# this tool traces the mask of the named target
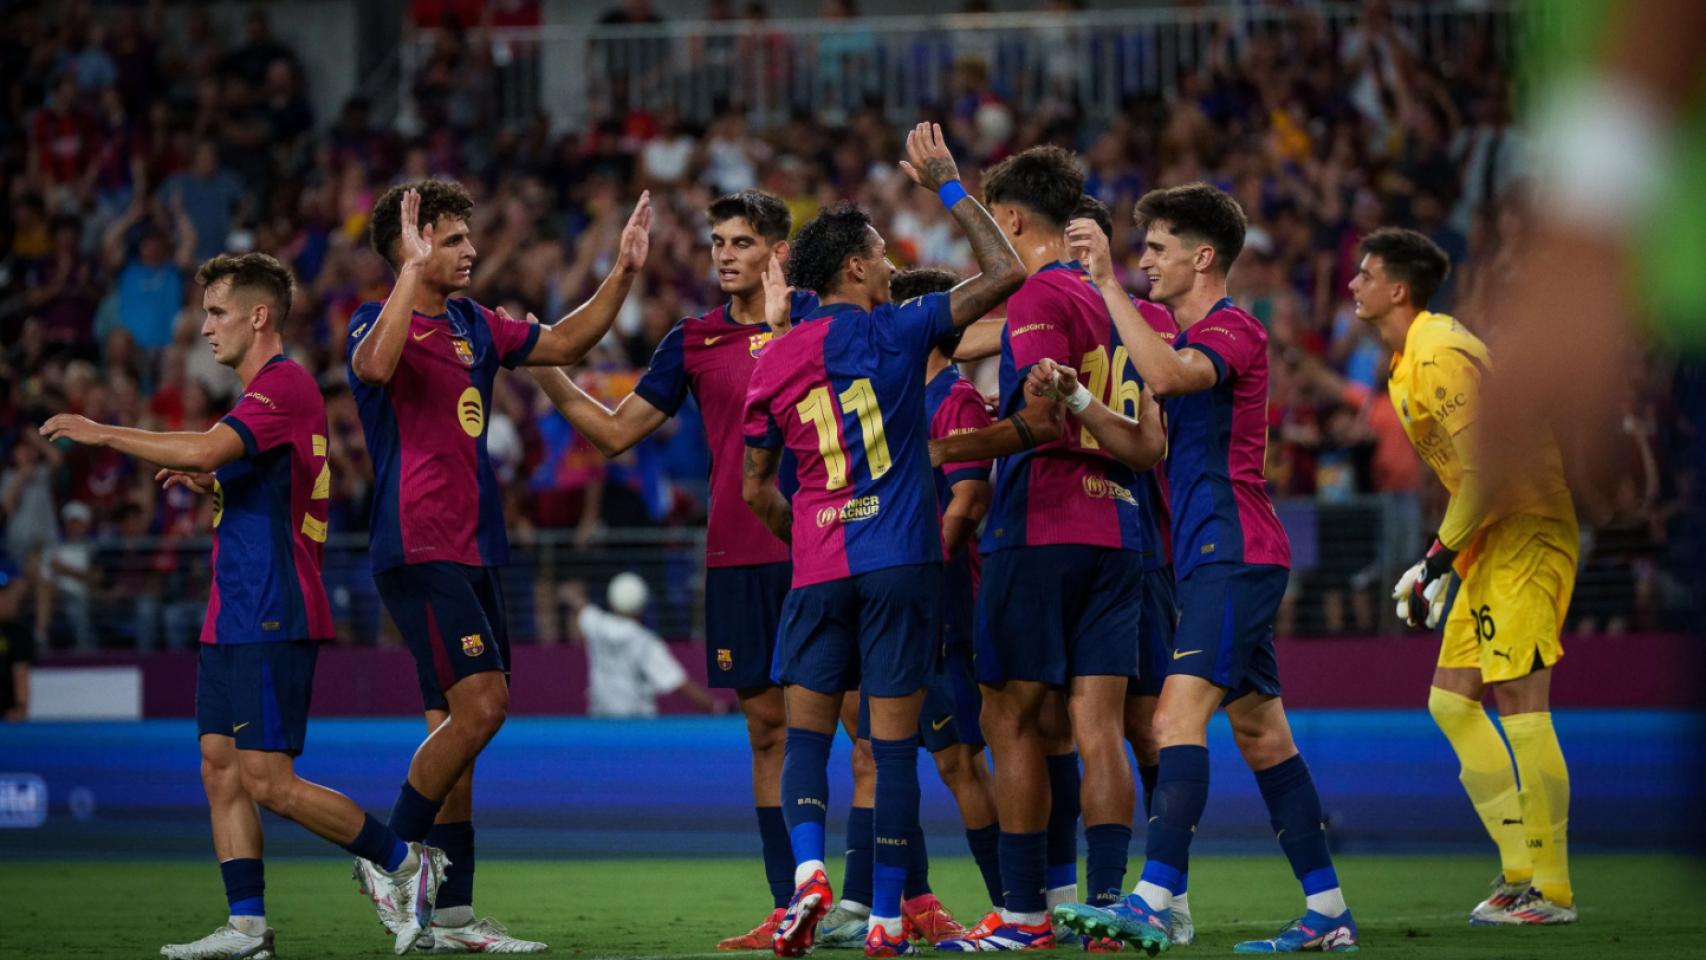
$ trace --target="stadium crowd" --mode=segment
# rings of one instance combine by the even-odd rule
[[[101,617],[122,620],[139,648],[186,645],[201,617],[206,564],[171,543],[207,532],[212,506],[181,489],[161,490],[148,470],[112,451],[46,444],[35,427],[58,411],[153,429],[206,430],[235,400],[236,379],[203,344],[195,264],[219,252],[267,251],[293,268],[300,288],[285,332],[291,356],[319,376],[331,419],[332,531],[365,531],[372,471],[347,383],[345,347],[352,311],[387,294],[392,272],[366,242],[367,212],[389,184],[428,176],[461,180],[476,197],[474,299],[551,320],[584,301],[607,271],[633,197],[650,188],[656,208],[652,255],[613,333],[579,372],[589,391],[613,401],[626,395],[671,324],[719,303],[702,212],[714,196],[754,186],[784,198],[798,225],[843,196],[871,211],[897,262],[968,270],[972,257],[941,205],[898,173],[899,134],[876,107],[795,116],[775,129],[755,129],[737,102],[697,129],[672,110],[614,112],[558,137],[544,113],[516,126],[497,122],[491,44],[478,29],[440,29],[410,91],[420,134],[406,137],[377,122],[367,101],[351,97],[335,119],[313,115],[298,54],[272,35],[264,8],[249,13],[239,35],[224,35],[199,4],[168,32],[162,4],[105,6],[10,3],[0,41],[0,183],[8,214],[0,220],[0,446],[8,593],[34,588],[34,602],[7,601],[40,643],[93,650]],[[1089,175],[1086,189],[1113,209],[1125,282],[1141,293],[1130,207],[1146,189],[1204,180],[1233,192],[1251,218],[1247,253],[1232,276],[1233,296],[1269,327],[1273,363],[1268,477],[1273,495],[1340,503],[1371,493],[1419,504],[1393,553],[1407,559],[1444,501],[1382,393],[1389,359],[1372,331],[1354,317],[1346,291],[1360,238],[1382,223],[1417,226],[1453,256],[1454,276],[1432,304],[1487,336],[1498,320],[1488,290],[1514,268],[1523,239],[1525,142],[1510,122],[1509,72],[1489,34],[1471,31],[1450,61],[1423,60],[1414,39],[1373,4],[1363,22],[1336,40],[1307,29],[1285,41],[1217,33],[1208,70],[1183,72],[1170,95],[1135,99],[1108,125],[1088,123],[1069,93],[1021,116],[976,57],[957,62],[951,93],[937,108],[974,193],[978,168],[1039,142],[1079,150]],[[490,433],[513,535],[524,545],[537,529],[569,528],[579,544],[594,542],[605,528],[703,523],[708,459],[702,429],[688,411],[625,456],[606,462],[521,375],[500,379]],[[1670,409],[1668,372],[1656,363],[1626,419],[1633,469],[1598,536],[1621,551],[1593,556],[1621,585],[1614,600],[1577,612],[1578,625],[1608,629],[1657,625],[1672,583],[1663,570],[1692,477],[1666,459],[1682,426]],[[1390,557],[1377,547],[1351,572],[1324,586],[1328,629],[1374,630]],[[609,22],[655,21],[644,1],[615,9]],[[850,0],[830,0],[825,16],[855,15]],[[995,379],[989,363],[969,373],[988,391]],[[709,0],[708,16],[728,17],[731,4]]]

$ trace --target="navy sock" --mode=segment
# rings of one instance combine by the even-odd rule
[[[1078,753],[1046,756],[1046,761],[1051,793],[1051,804],[1047,827],[1047,841],[1045,889],[1077,885],[1077,825],[1080,814],[1080,796],[1081,776]]]
[[[1002,831],[999,840],[999,856],[1005,901],[1003,905],[1008,911],[1022,913],[1040,913],[1046,910],[1045,884],[1048,835],[1046,831],[1027,833],[1011,833]]]
[[[1194,830],[1206,807],[1209,783],[1209,756],[1206,746],[1183,745],[1162,748],[1146,843],[1146,860],[1141,878],[1176,893],[1181,889],[1182,877],[1188,867],[1189,849]]]
[[[770,807],[756,807],[766,877],[773,900],[773,907],[780,908],[786,907],[790,901],[793,889],[793,855],[787,827],[780,806]]]
[[[846,846],[847,850],[841,898],[869,906],[873,898],[874,836],[874,809],[867,807],[852,807],[847,822]]]
[[[907,846],[909,853],[908,867],[903,890],[903,899],[907,900],[933,893],[929,880],[929,855],[922,827],[915,825],[908,837]]]
[[[906,738],[891,740],[872,738],[870,742],[877,773],[874,816],[875,854],[874,860],[872,914],[879,917],[901,917],[901,901],[912,857],[908,845],[918,828],[918,813],[921,794],[917,771],[919,737],[914,734]]]
[[[1087,903],[1099,906],[1115,903],[1123,899],[1128,853],[1132,832],[1130,826],[1122,823],[1109,823],[1085,827],[1087,851],[1086,876]]]
[[[1146,819],[1151,813],[1153,794],[1157,783],[1159,772],[1159,765],[1140,765],[1137,768],[1143,791],[1143,808]]]
[[[395,871],[406,858],[409,852],[408,845],[391,830],[371,815],[366,815],[363,826],[355,839],[345,847],[350,853],[379,865],[388,872]]]
[[[796,866],[809,861],[824,861],[825,825],[829,788],[827,767],[833,736],[791,727],[787,729],[781,785],[782,807]]]
[[[475,864],[475,829],[470,821],[433,824],[423,843],[443,850],[450,861],[440,885],[436,903],[438,909],[472,905]]]
[[[1296,876],[1303,885],[1306,896],[1339,887],[1324,833],[1321,802],[1310,772],[1301,755],[1295,755],[1286,761],[1255,774],[1258,786],[1269,811],[1271,823]]]
[[[220,862],[220,868],[228,899],[230,916],[265,916],[264,895],[265,886],[263,861],[257,858],[239,858]]]
[[[1000,842],[1000,829],[997,823],[980,828],[966,830],[966,836],[972,855],[985,883],[991,904],[998,906],[1003,902],[1003,881],[1000,868],[999,848]]]
[[[406,843],[420,842],[424,840],[443,805],[443,800],[433,801],[420,794],[406,779],[401,787],[388,824],[389,828]]]

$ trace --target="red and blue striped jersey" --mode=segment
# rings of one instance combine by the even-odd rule
[[[733,320],[726,304],[701,317],[681,319],[657,347],[648,369],[633,392],[671,418],[691,394],[699,405],[710,452],[710,499],[706,538],[706,567],[726,567],[787,562],[790,548],[770,532],[744,502],[742,494],[743,414],[753,369],[773,336],[765,325],[743,325]],[[808,291],[794,293],[791,314],[796,321],[817,307],[817,297]],[[787,455],[782,472],[782,491],[791,494],[794,484],[793,456]]]
[[[1155,468],[1140,474],[1135,491],[1142,507],[1141,520],[1143,527],[1144,546],[1142,551],[1145,572],[1164,568],[1172,562],[1170,513],[1164,467],[1159,463]],[[1178,328],[1170,311],[1162,305],[1133,297],[1132,302],[1148,325],[1169,345],[1173,344],[1178,334]]]
[[[744,415],[744,435],[747,446],[790,449],[797,457],[799,487],[792,499],[793,587],[800,587],[895,566],[942,561],[939,518],[928,455],[929,424],[925,411],[925,366],[933,344],[953,328],[946,292],[879,306],[869,314],[850,304],[822,305],[790,333],[768,345],[753,372]]]
[[[1225,297],[1201,321],[1180,333],[1174,342],[1175,350],[1196,349],[1212,362],[1220,378],[1211,389],[1165,400],[1169,445],[1166,473],[1170,497],[1176,577],[1182,580],[1200,564],[1218,562],[1290,566],[1289,540],[1266,491],[1264,471],[1268,430],[1267,411],[1269,372],[1266,331],[1259,321]]]
[[[982,396],[970,382],[962,377],[957,367],[951,364],[928,383],[926,390],[926,414],[930,422],[930,439],[934,440],[987,427],[993,423]],[[946,559],[945,577],[946,595],[943,610],[944,643],[965,646],[972,643],[975,614],[975,598],[981,574],[981,558],[975,533],[960,556]],[[953,498],[952,489],[955,484],[968,480],[987,480],[991,474],[992,460],[945,464],[934,469],[938,508],[944,514]]]
[[[981,547],[985,554],[1013,547],[1072,544],[1136,550],[1145,548],[1135,472],[1103,449],[1069,412],[1060,438],[1002,459],[997,464],[993,500]],[[1099,291],[1078,263],[1052,263],[1030,277],[1009,300],[999,367],[1002,419],[1026,406],[1024,384],[1031,367],[1045,358],[1076,369],[1084,387],[1115,410],[1136,417],[1142,389]]]
[[[240,435],[245,456],[215,471],[212,583],[208,609],[200,639],[204,643],[227,644],[332,639],[333,623],[321,575],[330,493],[325,406],[317,382],[302,367],[281,355],[270,360],[254,378],[233,410],[219,421]]]
[[[349,377],[377,478],[370,522],[370,548],[374,573],[411,563],[446,561],[475,566],[499,566],[509,561],[500,487],[486,446],[493,383],[499,366],[513,368],[525,360],[540,336],[538,324],[506,319],[467,298],[450,299],[445,316],[412,315],[404,349],[390,383],[376,386],[363,383],[351,370]],[[372,302],[361,305],[350,318],[349,357],[376,322],[384,303]]]

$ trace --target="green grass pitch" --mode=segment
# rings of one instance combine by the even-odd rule
[[[1337,862],[1349,901],[1358,918],[1364,950],[1383,956],[1544,960],[1616,956],[1655,958],[1706,957],[1706,911],[1691,903],[1701,888],[1696,865],[1676,857],[1582,855],[1572,861],[1583,922],[1573,928],[1470,929],[1467,911],[1482,897],[1497,862],[1491,857],[1343,857]],[[552,944],[551,956],[590,958],[740,957],[714,953],[717,939],[748,929],[768,911],[760,864],[753,860],[645,860],[496,861],[479,864],[475,909],[507,923],[516,934]],[[224,921],[223,893],[212,861],[11,862],[0,862],[0,898],[7,919],[0,925],[0,958],[141,958],[157,955],[159,944],[197,939]],[[391,943],[348,877],[347,860],[280,860],[267,865],[269,915],[281,960],[391,956]],[[1191,899],[1199,936],[1196,946],[1169,951],[1179,957],[1229,956],[1234,942],[1270,934],[1301,911],[1301,897],[1282,857],[1200,858],[1193,862]],[[936,893],[969,926],[988,906],[974,866],[968,858],[938,858],[932,865]],[[855,957],[853,952],[819,951],[818,957]]]

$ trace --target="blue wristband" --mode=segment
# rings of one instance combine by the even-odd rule
[[[946,207],[951,209],[956,203],[969,195],[959,180],[952,180],[942,185],[938,191],[938,195]]]

